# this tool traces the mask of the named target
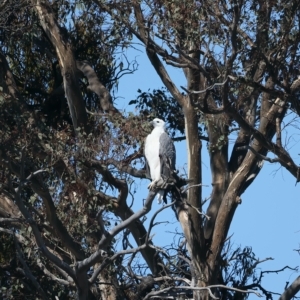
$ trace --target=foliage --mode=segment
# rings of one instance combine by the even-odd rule
[[[207,299],[217,297],[224,299],[243,299],[260,290],[268,299],[273,294],[262,287],[257,265],[262,262],[257,259],[250,247],[232,249],[227,237],[231,222],[242,195],[260,172],[264,160],[280,164],[299,181],[299,169],[282,138],[283,121],[290,115],[297,119],[300,115],[299,96],[299,29],[300,1],[188,1],[171,0],[139,1],[93,1],[7,0],[0,4],[0,254],[1,296],[5,299],[116,299],[150,299],[156,297]],[[163,118],[169,125],[169,131],[174,140],[186,140],[188,162],[187,178],[180,178],[175,171],[162,187],[169,191],[170,203],[155,212],[150,212],[156,190],[148,190],[143,203],[135,194],[139,181],[148,179],[143,160],[143,142],[151,129],[147,121],[155,117]],[[156,88],[151,92],[138,90],[139,96],[128,103],[136,108],[135,113],[118,111],[117,88],[121,77],[136,70],[136,61],[129,62],[121,51],[135,45],[137,41],[142,44],[148,58],[165,87]],[[153,244],[151,233],[157,213],[172,208],[183,233],[174,234],[174,243],[160,248]],[[207,210],[201,187],[202,140],[207,141],[212,177],[212,188]],[[186,81],[181,87],[176,87],[167,70],[166,65],[183,71]],[[300,288],[296,281],[282,293],[282,299],[291,299]],[[145,225],[143,217],[148,213],[151,218],[149,228]],[[139,203],[140,210],[134,211],[130,202]],[[235,140],[230,153],[229,139]],[[275,158],[270,160],[267,153],[272,153]]]

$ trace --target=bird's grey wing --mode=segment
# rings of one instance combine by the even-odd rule
[[[161,174],[165,176],[170,176],[170,171],[175,170],[176,160],[176,153],[174,144],[172,140],[168,135],[167,133],[162,133],[159,140],[160,145],[159,149],[159,153],[161,161]],[[168,166],[166,166],[165,159],[168,159],[171,166],[172,170],[170,170]]]

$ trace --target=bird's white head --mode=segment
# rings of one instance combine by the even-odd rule
[[[153,126],[155,128],[165,128],[165,122],[163,120],[156,118],[154,120],[150,122]]]

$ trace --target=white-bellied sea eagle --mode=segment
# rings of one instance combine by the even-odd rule
[[[155,127],[152,131],[147,137],[145,143],[145,150],[144,150],[146,161],[146,167],[148,172],[152,180],[148,187],[149,189],[153,189],[157,183],[161,178],[164,179],[170,177],[171,172],[175,170],[176,156],[175,147],[173,141],[165,131],[165,122],[160,119],[156,118],[150,123]],[[159,190],[157,194],[158,203],[161,203],[164,198],[165,190]],[[167,160],[169,163],[169,167],[166,163]]]

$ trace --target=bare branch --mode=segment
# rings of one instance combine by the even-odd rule
[[[136,248],[123,250],[119,251],[112,256],[108,258],[106,258],[102,264],[95,270],[92,276],[89,280],[90,283],[94,283],[96,280],[98,276],[104,269],[108,265],[120,256],[122,256],[128,254],[135,254],[139,252],[147,246],[148,245],[144,244]]]
[[[60,278],[59,278],[49,271],[41,261],[41,260],[38,259],[37,262],[37,264],[41,269],[44,273],[44,274],[48,276],[53,280],[61,284],[65,285],[69,285],[73,282],[66,281],[68,280],[64,280]]]
[[[147,295],[144,299],[144,300],[152,298],[159,295],[166,294],[170,291],[175,290],[192,290],[197,291],[204,290],[208,291],[209,294],[212,299],[219,299],[218,297],[214,296],[211,290],[213,288],[222,288],[239,292],[244,293],[252,293],[258,296],[259,297],[261,297],[260,293],[256,292],[258,291],[250,290],[243,290],[235,288],[222,285],[209,285],[211,286],[203,287],[181,286],[177,287],[178,286],[173,287],[169,287],[158,291],[153,291],[147,294]],[[175,294],[180,294],[180,292],[179,292]]]
[[[207,215],[202,212],[196,207],[192,205],[187,202],[186,203],[187,205],[191,207],[195,210],[196,210],[196,211],[199,215],[203,215],[207,220],[210,220],[211,217]]]
[[[117,168],[121,171],[126,173],[134,177],[141,178],[147,178],[147,175],[145,170],[139,170],[132,167],[131,167],[126,158],[124,161],[117,161],[113,159],[107,159],[106,161],[107,163],[112,165]]]
[[[156,194],[154,191],[149,191],[145,204],[143,208],[132,215],[127,219],[120,223],[111,230],[104,235],[102,235],[102,237],[99,243],[98,244],[98,250],[89,257],[78,263],[77,268],[78,268],[78,272],[85,272],[88,268],[92,266],[101,258],[102,254],[102,249],[106,249],[106,248],[110,243],[114,236],[115,236],[134,222],[146,214],[151,210],[152,203]]]
[[[153,215],[150,221],[149,226],[147,233],[147,234],[145,242],[147,246],[149,239],[149,238],[151,231],[152,227],[153,229],[153,224],[156,217],[159,213],[169,207],[170,207],[175,204],[175,201],[174,201],[170,203],[166,205],[165,205],[156,211]]]
[[[183,90],[189,94],[199,94],[206,93],[208,91],[213,89],[217,86],[223,86],[228,81],[229,75],[225,80],[224,82],[220,83],[216,83],[210,86],[203,90],[199,91],[190,91],[185,88],[182,85],[181,87]]]
[[[280,159],[279,158],[275,158],[273,159],[263,155],[257,152],[253,147],[249,146],[245,146],[241,147],[238,147],[237,150],[241,150],[248,149],[253,152],[256,156],[263,160],[267,161],[271,163],[275,163],[280,162]]]

